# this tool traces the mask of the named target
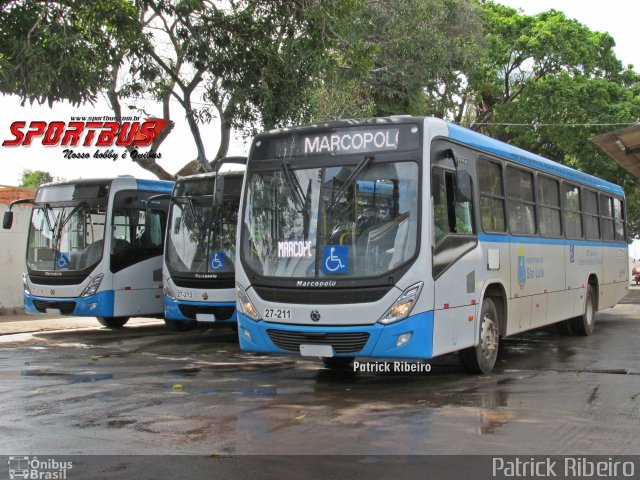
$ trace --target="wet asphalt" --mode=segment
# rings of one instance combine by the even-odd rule
[[[315,359],[240,352],[235,334],[229,327],[209,325],[188,333],[166,331],[163,322],[142,322],[115,332],[96,326],[92,327],[2,335],[0,339],[0,454],[101,455],[148,455],[171,454],[200,455],[216,458],[231,455],[389,455],[478,454],[505,455],[640,454],[640,290],[632,290],[619,306],[598,313],[595,333],[589,337],[562,336],[552,327],[504,339],[497,367],[490,375],[470,375],[464,372],[456,354],[432,360],[430,373],[359,373],[327,370]]]

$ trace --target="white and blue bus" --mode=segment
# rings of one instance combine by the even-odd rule
[[[244,172],[232,171],[223,172],[219,171],[180,178],[176,183],[171,197],[163,269],[165,323],[171,329],[185,331],[196,328],[199,322],[215,322],[235,326],[236,322],[234,265],[237,219]],[[227,163],[246,163],[246,157],[227,157],[218,161],[218,168]]]
[[[23,278],[24,288],[24,306],[26,313],[83,316],[95,316],[102,325],[111,328],[120,328],[133,316],[162,317],[162,257],[169,200],[148,200],[153,196],[171,191],[174,182],[135,179],[129,176],[107,179],[86,179],[41,185],[33,199],[13,203],[33,203],[27,243],[26,268]],[[4,228],[11,228],[12,214],[9,210],[5,215]]]
[[[242,349],[320,357],[328,367],[345,367],[356,357],[426,359],[459,350],[468,370],[488,373],[495,365],[500,338],[553,323],[576,334],[589,335],[593,331],[595,311],[615,305],[627,292],[628,276],[624,194],[620,187],[440,119],[403,116],[365,120],[343,121],[277,130],[255,137],[247,164],[239,224],[237,278],[239,339]]]

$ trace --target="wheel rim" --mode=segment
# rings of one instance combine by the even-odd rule
[[[483,318],[481,334],[481,351],[482,355],[486,360],[492,357],[497,349],[498,341],[498,336],[496,323],[494,321],[487,313]]]
[[[593,301],[591,297],[592,296],[587,296],[586,303],[585,319],[588,326],[592,326],[594,321],[594,310]]]

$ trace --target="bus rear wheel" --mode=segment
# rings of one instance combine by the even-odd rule
[[[592,286],[590,284],[587,288],[585,302],[585,309],[583,314],[570,320],[571,331],[575,334],[581,336],[588,336],[593,333],[595,326],[596,305],[595,296]]]
[[[354,361],[354,357],[322,357],[322,361],[325,367],[326,368],[332,370],[340,370],[348,368]]]
[[[165,319],[165,324],[167,328],[173,331],[178,331],[182,332],[191,331],[197,328],[198,324],[197,320],[169,320]]]
[[[483,300],[480,316],[480,328],[478,345],[469,348],[462,351],[461,355],[465,370],[471,373],[479,373],[486,374],[492,371],[497,359],[499,344],[499,327],[497,310],[493,302],[489,297]]]
[[[104,326],[111,329],[119,329],[123,327],[128,321],[130,317],[96,317],[99,323]]]

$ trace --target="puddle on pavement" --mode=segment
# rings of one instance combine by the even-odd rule
[[[113,374],[109,373],[99,373],[91,372],[73,373],[63,372],[52,370],[48,368],[32,368],[30,369],[24,369],[20,372],[21,376],[28,377],[55,377],[65,379],[72,383],[87,383],[96,382],[113,379]]]

